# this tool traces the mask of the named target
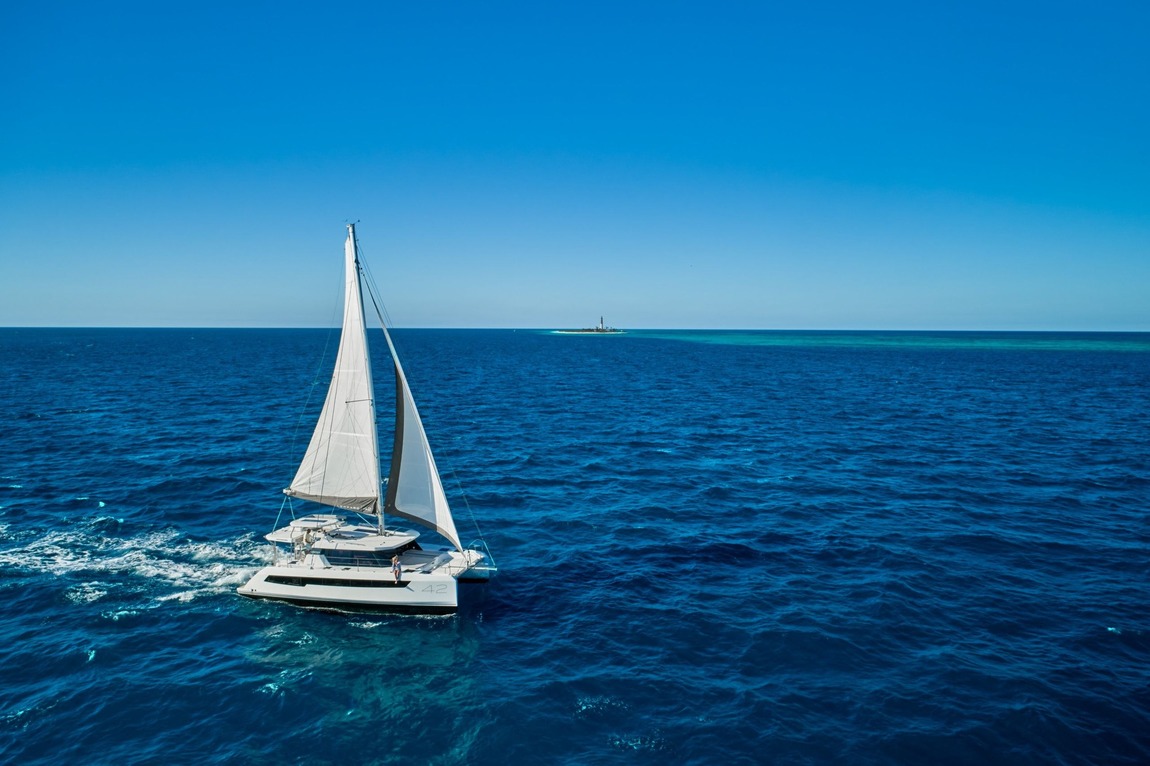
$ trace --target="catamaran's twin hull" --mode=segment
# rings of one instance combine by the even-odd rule
[[[354,610],[388,611],[415,614],[452,614],[458,609],[458,583],[451,574],[413,572],[403,573],[397,584],[390,570],[372,570],[347,568],[313,568],[296,564],[269,566],[260,571],[245,585],[238,589],[240,595],[286,601],[299,605]]]
[[[458,610],[458,582],[486,582],[495,570],[483,553],[475,549],[428,551],[417,545],[418,533],[410,530],[381,529],[329,514],[314,514],[292,520],[288,525],[265,536],[268,541],[277,545],[275,563],[262,569],[236,591],[243,596],[281,600],[315,607],[447,615]],[[399,566],[399,580],[395,576],[393,562]]]

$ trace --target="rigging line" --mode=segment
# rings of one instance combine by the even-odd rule
[[[365,275],[368,279],[368,296],[371,300],[372,306],[375,310],[377,318],[385,332],[390,325],[389,317],[385,322],[386,309],[382,304],[382,300],[378,297],[376,288],[373,282],[370,281],[370,274],[364,269]]]
[[[285,495],[281,501],[281,505],[276,518],[275,522],[272,527],[273,531],[279,528],[280,519],[281,519],[285,505],[291,506],[290,512],[294,520],[294,507],[291,503],[291,497]]]
[[[455,483],[468,511],[468,514],[476,530],[477,535],[482,539],[483,535],[469,501],[468,497],[458,476],[455,470],[452,466],[448,465],[448,469]]]
[[[341,277],[337,297],[333,304],[332,312],[328,324],[323,348],[317,360],[311,383],[307,388],[307,395],[300,409],[288,448],[290,452],[290,459],[294,460],[298,454],[297,447],[300,430],[304,423],[307,414],[311,408],[310,404],[322,380],[321,376],[324,370],[332,339],[336,328],[335,321],[338,317],[342,323],[344,282]],[[287,498],[293,520],[294,518],[294,505]],[[277,516],[277,522],[283,511],[283,503]]]
[[[336,325],[337,318],[342,324],[344,281],[341,277],[336,300],[333,304],[332,314],[329,320],[323,348],[317,360],[311,383],[307,389],[307,395],[299,413],[291,438],[289,448],[293,460],[298,453],[296,448],[300,429],[310,408],[310,404],[317,389],[324,380],[320,377],[324,371]]]
[[[365,260],[360,260],[360,268],[363,273],[369,296],[375,309],[377,317],[385,329],[393,325],[383,302],[373,276],[367,266]],[[454,468],[448,463],[446,467],[457,487],[477,534],[482,538],[483,534],[479,526],[478,522],[462,484]],[[437,462],[444,462],[444,455],[440,454]],[[359,248],[357,239],[358,252],[362,254],[363,250]]]
[[[389,313],[383,301],[379,290],[373,275],[368,266],[365,259],[360,259],[359,263],[361,271],[364,277],[364,281],[380,322],[385,328],[389,328],[393,326]],[[358,252],[362,255],[364,252],[357,239],[356,244]]]

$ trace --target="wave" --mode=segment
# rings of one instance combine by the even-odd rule
[[[124,537],[107,534],[120,526],[120,520],[102,517],[64,529],[24,530],[15,535],[5,534],[5,545],[0,550],[0,565],[9,575],[47,575],[67,581],[65,596],[72,603],[91,603],[103,600],[111,594],[131,593],[156,603],[174,600],[186,602],[201,596],[219,594],[233,590],[256,570],[260,547],[249,534],[229,541],[195,541],[171,528],[143,532]]]

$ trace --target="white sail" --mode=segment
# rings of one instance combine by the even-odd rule
[[[383,329],[394,364],[396,383],[396,417],[395,438],[385,511],[430,527],[440,533],[459,550],[463,550],[430,446],[402,367],[389,334]]]
[[[348,226],[349,232],[345,248],[345,294],[343,326],[335,367],[325,402],[307,450],[296,475],[284,493],[330,506],[368,513],[379,513],[380,486],[379,453],[370,363],[368,356],[361,285],[353,224]]]

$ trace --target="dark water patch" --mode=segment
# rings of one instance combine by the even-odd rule
[[[1135,350],[1142,337],[883,336],[868,334],[633,334],[604,343],[533,333],[399,330],[395,334],[465,539],[483,534],[502,573],[456,618],[419,619],[325,613],[239,599],[233,589],[255,568],[308,435],[324,331],[44,331],[0,332],[13,401],[0,400],[9,427],[0,444],[0,585],[7,608],[0,644],[11,673],[0,697],[0,743],[8,760],[162,763],[179,753],[196,762],[433,763],[1140,763],[1149,759],[1143,722],[1150,717],[1146,573],[1150,473],[1143,430],[1150,417],[1150,353]]]

